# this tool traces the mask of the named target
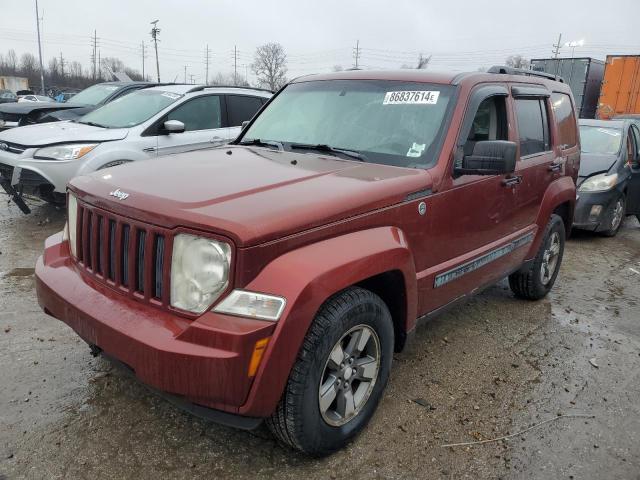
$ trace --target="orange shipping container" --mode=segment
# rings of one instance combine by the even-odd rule
[[[613,115],[626,114],[640,114],[640,55],[609,55],[606,59],[605,72],[598,105],[598,110],[597,117],[603,119],[610,119]]]

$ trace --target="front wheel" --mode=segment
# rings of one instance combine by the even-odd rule
[[[309,329],[290,375],[285,391],[275,413],[267,420],[267,425],[275,436],[286,445],[312,455],[325,455],[343,446],[365,426],[374,413],[388,379],[393,354],[394,334],[391,316],[385,303],[374,293],[358,287],[352,287],[328,299],[320,310]]]
[[[607,216],[608,222],[607,229],[601,232],[604,236],[611,237],[615,236],[618,232],[622,225],[626,214],[626,198],[622,194],[610,208]]]
[[[563,219],[554,213],[547,224],[542,242],[534,260],[517,272],[509,276],[509,284],[511,289],[517,297],[532,300],[537,300],[546,296],[555,282],[563,256],[565,241],[565,229]]]

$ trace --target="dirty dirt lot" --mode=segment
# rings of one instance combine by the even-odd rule
[[[428,479],[432,478],[515,479],[640,479],[640,225],[631,217],[614,240],[587,234],[576,235],[567,245],[565,259],[555,289],[547,299],[534,303],[515,300],[504,282],[419,329],[409,350],[396,356],[387,392],[369,427],[349,447],[325,459],[311,459],[279,447],[262,427],[254,432],[242,432],[212,424],[179,411],[103,359],[91,357],[88,347],[65,325],[41,313],[35,300],[33,268],[46,236],[62,229],[65,214],[49,206],[37,206],[31,216],[24,216],[3,198],[0,212],[0,478],[70,479],[219,478],[229,479],[252,478],[337,478]],[[509,435],[550,419],[556,419],[507,440],[471,446],[441,447],[448,443],[471,442]]]

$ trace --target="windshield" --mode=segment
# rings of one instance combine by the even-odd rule
[[[170,92],[155,90],[138,90],[115,100],[85,115],[78,120],[79,123],[87,123],[108,128],[126,128],[135,126],[147,120],[177,100],[181,95]]]
[[[622,133],[621,129],[617,128],[593,126],[580,125],[581,149],[582,153],[602,154],[617,155],[621,147]]]
[[[445,130],[454,87],[446,85],[380,80],[333,80],[296,83],[287,86],[255,121],[240,141],[247,142],[254,140],[281,142],[286,150],[291,148],[291,144],[324,145],[338,149],[357,151],[363,155],[365,161],[405,167],[424,167],[434,162]]]
[[[121,87],[108,84],[98,84],[85,89],[74,96],[74,103],[77,103],[89,105],[97,105]]]

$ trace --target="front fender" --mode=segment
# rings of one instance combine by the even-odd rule
[[[406,311],[405,328],[410,329],[416,317],[416,299],[417,291],[414,261],[403,232],[395,227],[381,227],[347,234],[302,247],[287,253],[269,263],[253,281],[244,288],[248,290],[268,293],[286,297],[287,304],[270,342],[245,405],[239,409],[241,414],[262,417],[268,416],[274,411],[281,396],[305,336],[315,316],[324,302],[332,295],[367,278],[389,271],[400,271],[404,277],[406,292]]]
[[[571,225],[576,201],[576,187],[573,179],[568,176],[564,176],[550,183],[543,197],[536,221],[538,228],[536,237],[526,258],[529,260],[535,257],[543,238],[545,232],[545,228],[551,215],[558,206],[567,203],[570,205],[569,213],[569,226]]]

